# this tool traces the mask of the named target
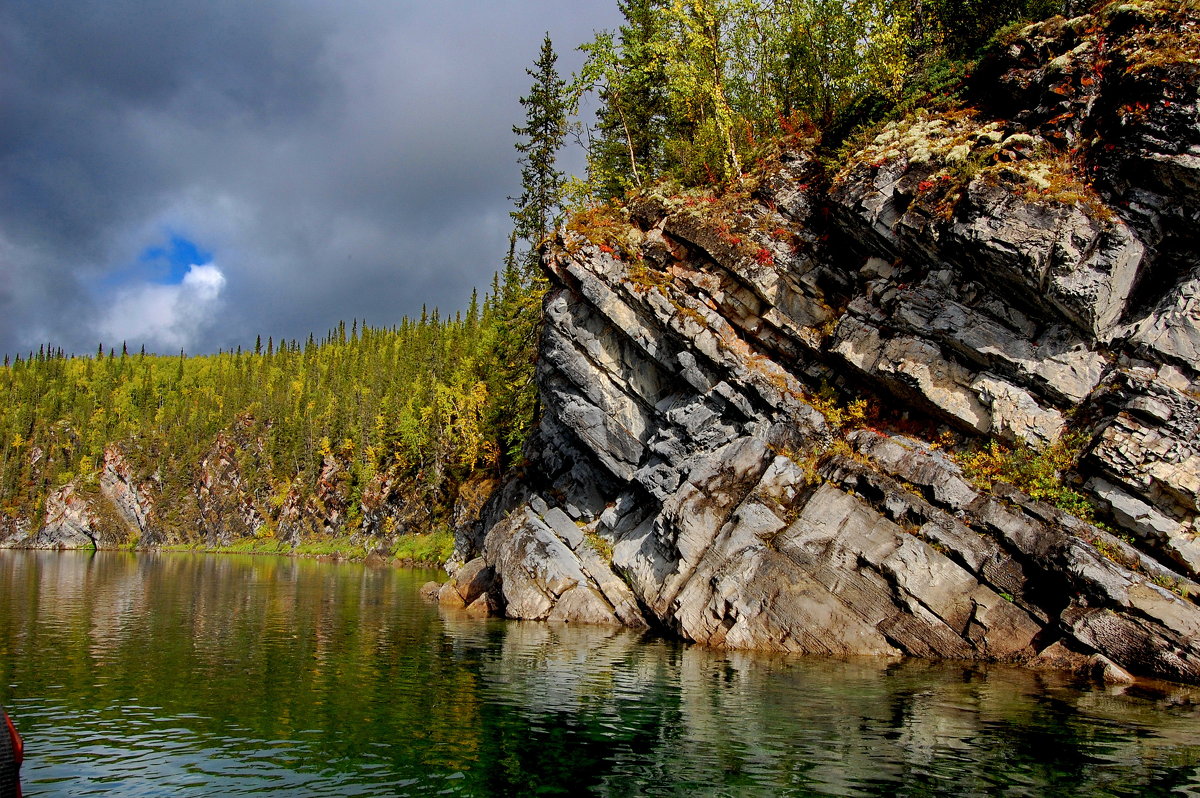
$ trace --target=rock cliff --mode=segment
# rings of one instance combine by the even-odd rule
[[[151,525],[152,504],[149,498],[149,485],[139,483],[132,475],[132,470],[119,448],[111,446],[105,449],[102,467],[95,483],[87,486],[74,482],[60,487],[47,497],[43,522],[39,528],[15,530],[11,536],[0,535],[0,539],[20,540],[29,548],[69,548],[92,547],[152,540],[156,537]]]
[[[1200,33],[1195,12],[1178,3],[1142,1],[1108,5],[1074,20],[1055,19],[1014,32],[978,67],[964,104],[916,114],[874,130],[833,160],[797,147],[725,197],[647,191],[618,212],[586,214],[570,223],[544,261],[550,279],[537,373],[543,412],[522,472],[495,495],[481,524],[460,533],[455,559],[462,569],[441,591],[441,601],[513,617],[648,626],[709,645],[842,655],[908,655],[1006,661],[1200,682],[1200,539],[1200,241]],[[963,459],[993,439],[1030,458],[1072,449],[1073,467],[1054,473],[1088,505],[1071,514],[1003,482],[967,478]]]
[[[189,480],[163,473],[163,459],[157,453],[139,451],[136,439],[105,447],[102,466],[92,477],[77,477],[50,492],[36,516],[0,514],[0,547],[52,549],[99,548],[153,548],[165,545],[229,546],[251,539],[293,548],[304,542],[342,536],[366,551],[385,552],[394,549],[404,536],[427,532],[434,526],[434,505],[444,496],[432,496],[428,485],[389,470],[379,470],[360,488],[352,483],[351,458],[346,452],[324,451],[314,490],[304,494],[296,483],[271,484],[263,479],[263,440],[253,433],[250,421],[243,418],[214,437]],[[459,525],[475,522],[495,480],[482,473],[455,486],[450,498],[451,520]]]

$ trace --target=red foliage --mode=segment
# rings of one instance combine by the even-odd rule
[[[760,247],[756,252],[754,256],[756,261],[761,265],[766,266],[774,265],[774,258],[772,253],[766,247]]]

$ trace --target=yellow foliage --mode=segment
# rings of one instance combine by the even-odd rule
[[[806,395],[805,400],[823,415],[831,428],[835,433],[852,430],[866,425],[869,406],[868,402],[861,398],[853,400],[846,405],[841,404],[835,391],[827,384],[823,384],[816,395]]]
[[[1095,508],[1089,498],[1065,484],[1065,477],[1077,464],[1085,442],[1083,436],[1071,434],[1041,451],[1036,451],[1024,444],[1011,447],[993,439],[987,445],[956,455],[956,459],[969,479],[980,488],[989,491],[996,482],[1008,483],[1036,500],[1047,502],[1088,522],[1094,522]]]

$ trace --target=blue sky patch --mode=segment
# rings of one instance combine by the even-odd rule
[[[191,266],[210,263],[213,259],[212,253],[202,249],[194,242],[178,234],[172,234],[166,246],[154,246],[146,248],[139,257],[139,263],[146,267],[146,279],[160,284],[173,285],[180,284]]]
[[[213,253],[202,248],[196,243],[185,236],[175,233],[168,233],[165,244],[148,246],[131,262],[97,277],[93,284],[99,292],[105,293],[135,285],[180,285],[192,266],[208,264],[213,261]]]

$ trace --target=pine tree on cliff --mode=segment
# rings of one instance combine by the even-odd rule
[[[515,146],[519,153],[522,179],[522,193],[516,200],[516,209],[511,213],[517,238],[526,242],[529,247],[522,258],[526,276],[538,280],[538,258],[543,244],[561,220],[564,174],[557,169],[557,155],[563,144],[567,132],[565,86],[556,69],[557,56],[547,32],[533,70],[525,70],[534,80],[528,95],[519,99],[527,114],[524,126],[514,126],[513,131],[519,138]]]
[[[538,277],[536,284],[519,264],[515,248],[516,234],[514,230],[506,258],[502,281],[491,318],[495,328],[489,360],[490,368],[485,380],[491,400],[489,408],[489,427],[494,431],[497,450],[501,453],[500,466],[519,459],[524,442],[536,420],[538,409],[534,375],[544,278]]]
[[[542,296],[546,286],[539,265],[542,250],[562,217],[563,173],[557,169],[557,157],[567,131],[565,86],[556,69],[557,59],[550,36],[546,35],[533,69],[526,72],[534,80],[528,95],[519,99],[526,112],[525,124],[513,127],[522,175],[522,191],[512,215],[514,226],[494,316],[496,328],[491,355],[492,368],[486,382],[491,399],[489,425],[495,434],[496,446],[505,460],[517,459],[538,414],[534,374]],[[527,247],[518,253],[517,241],[524,241]]]

